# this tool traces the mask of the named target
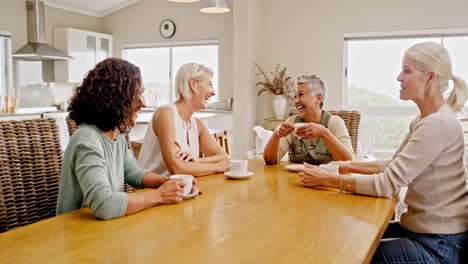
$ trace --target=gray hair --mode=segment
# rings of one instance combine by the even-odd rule
[[[213,71],[208,67],[204,65],[196,63],[188,63],[181,66],[178,71],[176,75],[175,83],[177,95],[177,100],[182,99],[180,98],[190,99],[191,97],[190,89],[189,84],[189,80],[193,78],[200,80],[207,77],[213,77]]]
[[[313,96],[317,96],[318,94],[322,94],[322,98],[321,107],[322,107],[325,101],[327,96],[327,92],[324,81],[322,79],[318,74],[303,73],[296,78],[296,84],[310,83],[309,90],[312,94]]]
[[[443,94],[448,88],[448,84],[449,80],[452,80],[454,84],[453,89],[445,100],[448,105],[456,112],[461,111],[468,96],[468,89],[465,81],[452,73],[452,66],[451,59],[447,50],[440,44],[433,42],[424,42],[411,46],[405,53],[406,57],[413,61],[415,68],[424,73],[427,73],[433,71],[437,74],[437,80],[435,88],[438,89],[438,93]]]

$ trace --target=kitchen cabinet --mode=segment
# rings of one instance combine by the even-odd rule
[[[85,74],[95,66],[99,62],[107,58],[112,56],[112,43],[113,39],[111,35],[71,28],[56,28],[54,31],[54,47],[65,52],[74,58],[70,60],[58,61],[54,61],[55,82],[74,83],[81,82]]]

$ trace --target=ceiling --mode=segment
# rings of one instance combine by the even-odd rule
[[[84,0],[44,0],[44,3],[49,6],[58,8],[79,13],[98,17],[102,17],[122,8],[139,1],[139,0]]]

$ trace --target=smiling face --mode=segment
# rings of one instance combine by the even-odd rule
[[[302,119],[309,115],[315,114],[317,111],[320,112],[320,105],[322,97],[321,94],[317,94],[317,96],[314,96],[309,88],[312,85],[309,83],[298,83],[295,95],[295,104],[299,114]]]
[[[402,70],[397,79],[400,83],[400,99],[403,100],[421,101],[424,100],[425,88],[428,83],[428,75],[416,69],[414,62],[410,59],[405,56],[402,63]]]
[[[197,79],[192,79],[190,80],[192,89],[194,91],[192,95],[193,101],[195,105],[196,109],[206,109],[207,107],[208,101],[211,97],[215,95],[215,93],[212,87],[212,76],[208,75],[206,75],[201,78]]]

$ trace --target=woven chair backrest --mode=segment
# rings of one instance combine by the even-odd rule
[[[354,110],[353,111],[347,110],[330,110],[329,112],[334,115],[340,116],[344,121],[351,139],[352,146],[355,154],[357,153],[358,135],[360,122],[360,118],[361,116],[359,112]]]
[[[59,179],[61,172],[62,155],[56,119],[51,118],[47,119],[37,119],[17,121],[0,121],[0,232],[2,232],[36,222],[43,219],[55,216],[59,184]]]

